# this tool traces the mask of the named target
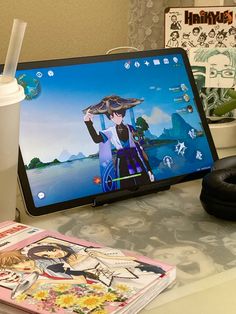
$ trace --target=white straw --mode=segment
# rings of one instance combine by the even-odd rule
[[[3,76],[14,77],[15,77],[15,74],[21,49],[22,44],[27,23],[18,19],[14,19],[10,40],[9,44],[3,72]]]

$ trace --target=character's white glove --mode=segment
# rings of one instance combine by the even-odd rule
[[[148,171],[148,174],[151,182],[154,182],[155,179],[153,173],[150,171]]]
[[[92,121],[93,119],[93,115],[94,114],[90,113],[90,109],[88,109],[84,117],[84,121]]]

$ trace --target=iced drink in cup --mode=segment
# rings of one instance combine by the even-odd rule
[[[17,80],[14,78],[4,76],[0,76],[0,221],[9,220],[14,220],[16,211],[16,197],[17,175],[18,154],[19,136],[19,119],[20,103],[25,97],[23,87],[17,84]]]
[[[13,25],[3,73],[0,77],[0,221],[9,220],[14,220],[16,213],[16,198],[17,176],[19,141],[19,125],[20,103],[25,97],[23,87],[18,84],[15,78],[15,74],[24,34],[26,26],[25,22],[15,19]]]

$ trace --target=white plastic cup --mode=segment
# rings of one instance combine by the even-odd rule
[[[20,106],[20,102],[25,98],[23,86],[18,85],[16,78],[0,76],[0,221],[11,220],[15,220],[16,210],[16,198],[17,176],[18,155],[19,145],[19,128]]]

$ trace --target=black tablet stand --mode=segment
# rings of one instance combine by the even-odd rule
[[[170,189],[170,185],[160,187],[159,184],[154,183],[148,186],[135,187],[128,190],[122,191],[117,191],[109,193],[109,194],[98,196],[94,199],[92,206],[95,207],[121,200],[127,199],[133,197],[142,196],[148,194],[154,193]]]

